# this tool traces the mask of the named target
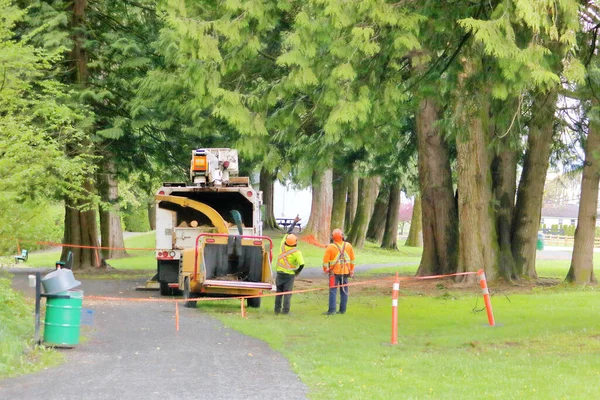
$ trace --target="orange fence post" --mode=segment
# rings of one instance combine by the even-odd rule
[[[246,318],[246,315],[244,301],[245,300],[244,298],[240,298],[241,304],[241,314],[242,318]]]
[[[17,238],[16,242],[17,248],[17,255],[20,255],[21,254],[20,243],[19,245],[19,241]]]
[[[98,252],[98,248],[95,248],[95,256],[96,260],[97,268],[100,268],[100,260]]]
[[[397,271],[395,279],[393,284],[392,297],[392,331],[391,344],[397,344],[398,340],[397,336],[398,336],[397,330],[398,320],[397,310],[398,306],[399,284],[399,279]]]
[[[490,327],[495,325],[490,297],[486,279],[485,274],[483,269],[479,269],[477,273],[482,291],[484,299],[488,320]]]

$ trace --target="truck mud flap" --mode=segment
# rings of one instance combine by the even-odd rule
[[[205,280],[203,283],[203,287],[226,288],[254,289],[268,290],[272,290],[272,284],[268,283],[260,282],[232,281],[214,280]]]

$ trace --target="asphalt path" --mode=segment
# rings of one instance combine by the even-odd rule
[[[135,291],[135,287],[144,282],[132,280],[119,281],[97,280],[84,280],[80,288],[84,291],[84,308],[94,310],[94,320],[91,328],[81,326],[88,339],[71,349],[59,349],[66,357],[66,363],[36,373],[0,381],[0,399],[41,399],[45,400],[96,399],[266,399],[305,399],[308,390],[291,370],[289,362],[265,343],[225,327],[217,320],[199,310],[180,307],[180,330],[175,329],[175,303],[155,302],[113,302],[86,300],[85,296],[95,295],[134,298],[160,298],[158,292]],[[27,287],[27,276],[32,270],[14,270],[13,287],[33,297],[33,290]]]

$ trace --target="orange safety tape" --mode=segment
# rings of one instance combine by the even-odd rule
[[[224,297],[202,297],[183,299],[143,298],[127,298],[119,297],[97,296],[86,296],[86,299],[91,300],[121,301],[140,302],[177,302],[175,303],[186,301],[216,301],[253,298],[262,297],[270,297],[288,294],[295,294],[326,290],[331,289],[328,287],[321,287],[323,288],[318,288],[280,292],[262,294],[250,296],[235,296],[223,298]],[[395,280],[397,277],[389,277],[387,278],[383,278],[371,280],[350,283],[342,285],[336,285],[335,288],[363,285],[376,282]],[[462,273],[440,275],[436,275],[431,277],[439,278],[455,276],[477,274],[474,272],[464,272]],[[398,277],[398,279],[406,281],[409,280],[430,279],[430,277]]]
[[[36,244],[49,245],[49,246],[60,247],[58,246],[67,247],[81,248],[94,249],[119,250],[158,250],[155,248],[121,248],[101,246],[73,245],[75,244],[66,244],[50,242],[36,242]]]

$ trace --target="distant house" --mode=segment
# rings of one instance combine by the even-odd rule
[[[547,206],[542,209],[540,225],[542,226],[546,225],[546,229],[550,229],[554,225],[558,225],[559,227],[566,226],[577,226],[579,208],[579,204],[566,204],[552,207]],[[597,219],[596,226],[600,226],[600,222]]]

